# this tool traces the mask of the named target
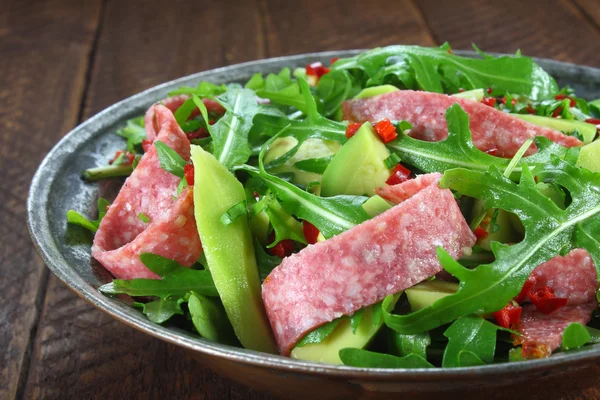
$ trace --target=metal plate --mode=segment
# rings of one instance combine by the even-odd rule
[[[221,373],[258,388],[278,392],[277,384],[296,382],[304,394],[314,392],[314,388],[327,384],[334,385],[331,392],[340,395],[356,394],[356,390],[364,391],[403,392],[440,391],[474,384],[497,386],[535,377],[559,374],[576,367],[594,364],[600,357],[600,345],[590,346],[583,351],[557,354],[551,358],[515,363],[496,364],[473,368],[396,370],[335,366],[297,360],[209,342],[195,335],[176,328],[152,323],[142,314],[118,299],[107,297],[97,291],[98,286],[111,280],[110,274],[90,257],[91,236],[77,227],[67,227],[65,214],[68,209],[74,209],[91,216],[96,214],[96,199],[101,196],[113,199],[121,183],[116,181],[87,184],[79,179],[80,172],[87,168],[104,164],[116,150],[123,148],[123,141],[113,134],[124,125],[127,119],[143,114],[151,104],[165,97],[168,92],[182,85],[195,86],[201,80],[221,83],[246,81],[254,73],[278,72],[283,67],[299,67],[315,61],[326,63],[333,57],[346,57],[356,54],[358,50],[307,54],[256,61],[212,70],[188,76],[160,85],[124,100],[99,113],[74,129],[53,148],[41,164],[33,179],[27,204],[29,230],[38,251],[52,272],[82,298],[113,317],[155,337],[186,348]],[[546,60],[537,60],[562,86],[568,84],[576,90],[579,96],[590,99],[600,97],[600,69]],[[313,388],[307,383],[315,378],[319,384]],[[458,52],[472,57],[473,52]],[[250,373],[251,379],[240,375]],[[429,382],[424,389],[423,381]]]

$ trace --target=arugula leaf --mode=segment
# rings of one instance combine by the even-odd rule
[[[232,223],[240,217],[247,216],[246,200],[244,200],[239,202],[234,205],[223,214],[220,218],[221,223],[226,226]]]
[[[260,169],[245,165],[240,168],[254,176],[260,178],[279,199],[284,210],[300,219],[310,221],[327,239],[371,218],[361,206],[368,198],[360,196],[338,196],[323,198],[307,192],[282,179],[267,173],[262,167],[262,162],[259,158]]]
[[[228,168],[244,163],[249,159],[251,152],[248,142],[248,134],[253,125],[253,119],[260,109],[256,99],[256,95],[252,90],[236,88],[228,88],[228,90],[217,98],[220,104],[226,109],[226,113],[213,125],[209,129],[212,138],[213,148],[213,154],[218,161]]]
[[[175,315],[182,315],[184,314],[181,308],[181,304],[185,302],[184,298],[174,296],[166,298],[162,298],[145,303],[137,302],[132,303],[134,307],[141,308],[143,312],[151,322],[161,324],[165,322]]]
[[[221,85],[216,85],[212,83],[206,81],[202,81],[195,88],[191,87],[187,87],[183,86],[173,91],[168,94],[170,97],[183,94],[188,95],[196,95],[200,97],[207,98],[216,96],[223,93],[227,90],[227,86],[223,84]]]
[[[331,156],[301,160],[295,163],[294,162],[294,167],[300,170],[313,173],[319,174],[323,174],[325,170],[333,158],[333,154]]]
[[[415,334],[401,334],[389,329],[388,334],[388,346],[392,354],[399,356],[406,356],[410,354],[415,354],[425,358],[427,357],[426,353],[427,349],[431,344],[431,339],[429,333],[427,332]]]
[[[261,282],[264,281],[274,268],[281,264],[282,259],[280,257],[268,255],[258,240],[255,240],[254,243],[255,254],[259,271]]]
[[[160,141],[155,141],[154,144],[156,148],[161,168],[170,173],[180,178],[184,178],[184,168],[186,163],[180,155],[174,150],[164,143]]]
[[[364,76],[362,80],[367,87],[389,83],[391,78],[396,79],[409,89],[419,88],[426,91],[442,93],[446,91],[456,93],[460,84],[464,90],[489,87],[493,89],[492,95],[502,95],[506,93],[515,93],[537,100],[552,98],[558,91],[558,87],[554,79],[530,58],[505,56],[494,58],[476,59],[463,57],[449,53],[448,47],[436,48],[398,45],[374,49],[349,58],[339,59],[332,67],[332,71],[347,70],[359,77]],[[361,71],[362,75],[355,72]]]
[[[316,88],[316,97],[318,98],[322,111],[325,116],[331,116],[339,110],[343,101],[355,94],[361,89],[357,86],[356,89],[353,85],[353,81],[351,76],[346,70],[338,70],[336,71],[331,71],[320,78]]]
[[[152,254],[145,253],[139,256],[143,263],[153,272],[162,277],[160,280],[139,278],[130,280],[115,279],[112,282],[99,287],[100,291],[106,294],[127,294],[131,296],[154,296],[166,299],[173,296],[183,297],[191,290],[206,296],[219,296],[214,284],[210,272],[206,270],[195,270],[179,265],[176,261]]]
[[[421,356],[413,353],[403,357],[397,357],[392,355],[373,352],[355,348],[346,348],[339,351],[339,356],[344,365],[368,368],[434,368],[434,366]]]
[[[190,97],[174,112],[174,116],[176,121],[182,128],[194,110],[197,106],[195,101],[193,97]]]
[[[448,338],[448,343],[445,350],[442,363],[442,367],[446,368],[470,366],[493,362],[496,343],[496,331],[502,328],[490,322],[479,316],[470,315],[458,319],[444,332],[444,336]]]
[[[304,96],[301,94],[299,85],[291,77],[291,72],[289,68],[284,68],[277,74],[268,74],[265,80],[260,73],[255,74],[246,85],[246,88],[254,90],[259,97],[268,99],[275,103],[294,107],[303,112],[306,112],[306,105]]]
[[[235,335],[222,305],[218,301],[205,297],[193,291],[189,294],[188,307],[192,320],[194,326],[199,334],[206,339],[216,342],[228,344],[233,344]]]
[[[150,221],[150,220],[149,216],[144,213],[141,212],[137,215],[140,220],[145,223],[149,223]]]
[[[94,233],[98,230],[101,221],[105,215],[107,208],[110,204],[106,199],[100,197],[97,202],[98,216],[97,220],[89,220],[81,214],[76,211],[72,210],[67,210],[67,221],[68,223],[80,226]]]
[[[401,160],[399,156],[395,153],[391,153],[391,155],[384,160],[384,165],[385,163],[386,168],[391,169],[395,167]]]
[[[125,127],[117,131],[116,134],[126,139],[127,141],[127,149],[131,152],[135,152],[137,147],[141,144],[144,139],[146,139],[146,133],[144,127],[144,116],[140,116],[126,121],[126,127]]]
[[[323,325],[304,336],[294,347],[300,347],[304,346],[308,344],[313,344],[320,343],[332,333],[335,329],[341,320],[338,318]]]
[[[287,239],[291,239],[298,242],[306,244],[306,240],[304,236],[302,223],[297,220],[283,209],[279,203],[274,197],[271,196],[264,211],[266,212],[273,227],[275,234],[275,238],[272,244],[266,247],[271,248],[281,241]]]
[[[442,249],[438,247],[438,257],[445,270],[460,280],[459,290],[455,294],[444,297],[428,307],[407,315],[385,315],[386,324],[400,333],[416,333],[426,331],[471,313],[488,313],[501,309],[517,294],[535,267],[559,254],[565,254],[573,248],[583,248],[589,251],[596,266],[600,266],[600,247],[597,239],[600,235],[600,225],[598,217],[600,213],[600,175],[574,166],[554,157],[548,165],[537,167],[535,173],[539,181],[560,185],[571,193],[572,202],[564,211],[550,199],[539,192],[532,172],[527,168],[523,169],[519,185],[504,177],[493,165],[487,172],[458,169],[447,171],[441,181],[439,186],[453,189],[465,195],[483,200],[485,208],[500,208],[513,213],[519,217],[525,229],[525,237],[522,242],[510,246],[493,241],[491,247],[496,260],[471,270],[463,267]]]
[[[477,171],[486,171],[490,165],[494,165],[501,171],[506,170],[512,160],[492,156],[476,148],[473,143],[469,126],[469,117],[459,104],[453,104],[446,112],[446,117],[448,128],[448,138],[438,142],[428,142],[412,138],[405,134],[399,135],[397,139],[387,145],[390,150],[400,156],[403,161],[425,172],[442,172],[455,168],[464,168]],[[556,155],[562,158],[566,157],[567,149],[542,136],[534,138],[539,151],[528,157],[522,158],[521,163],[525,162],[531,166],[547,164],[552,156]],[[522,170],[521,166],[516,166],[513,171],[512,178],[516,179]]]
[[[562,340],[562,350],[570,350],[578,348],[583,346],[589,342],[592,338],[585,326],[579,323],[570,323],[565,329],[563,333]]]

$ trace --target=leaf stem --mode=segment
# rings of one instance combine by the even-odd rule
[[[91,168],[83,171],[81,175],[82,179],[89,181],[95,181],[112,178],[123,177],[129,176],[133,170],[133,166],[131,163],[126,165],[107,166],[103,167]]]

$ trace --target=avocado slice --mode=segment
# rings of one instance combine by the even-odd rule
[[[380,139],[369,122],[365,122],[358,130],[353,137],[346,142],[328,165],[323,175],[321,187],[321,195],[325,197],[339,195],[373,195],[375,188],[383,186],[391,174],[384,162],[391,154]]]
[[[302,143],[296,153],[282,165],[271,169],[270,172],[275,173],[285,173],[290,172],[294,174],[292,181],[293,183],[307,186],[311,183],[316,182],[321,182],[322,176],[317,173],[304,171],[296,167],[295,164],[304,160],[333,156],[342,146],[339,142],[330,140],[324,140],[313,138],[309,138]],[[298,140],[291,136],[277,138],[269,147],[264,156],[263,161],[265,165],[274,160],[282,156],[298,144]]]
[[[451,95],[453,97],[457,97],[470,99],[475,100],[479,102],[483,99],[485,94],[483,89],[481,88],[477,88],[479,89],[475,89],[458,93]]]
[[[400,90],[396,87],[391,85],[382,85],[378,86],[370,87],[364,89],[356,95],[353,99],[362,99],[372,97],[383,94],[392,92]]]
[[[600,140],[583,146],[580,151],[576,164],[579,167],[585,168],[593,172],[600,172]]]
[[[411,308],[411,311],[414,312],[432,305],[438,300],[449,295],[456,293],[459,287],[458,283],[435,280],[431,281],[425,281],[405,290],[406,295]]]
[[[372,218],[388,210],[394,206],[378,195],[373,195],[375,196],[370,197],[367,201],[363,203],[362,207]]]
[[[243,346],[253,350],[276,353],[276,348],[269,322],[264,309],[261,296],[261,286],[250,228],[246,218],[238,218],[227,226],[220,222],[220,217],[233,206],[245,200],[246,196],[243,186],[231,172],[216,160],[213,155],[205,151],[199,146],[191,145],[191,157],[194,167],[194,214],[208,267],[228,317],[236,335]]]
[[[521,119],[536,125],[553,129],[567,134],[571,134],[576,130],[581,134],[583,143],[587,144],[592,142],[596,135],[596,126],[582,121],[553,118],[535,115],[521,114],[511,114]]]

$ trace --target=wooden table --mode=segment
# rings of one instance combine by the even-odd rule
[[[395,43],[437,45],[447,40],[457,49],[467,49],[473,41],[487,51],[512,52],[519,48],[526,54],[600,67],[600,2],[596,0],[561,0],[447,1],[433,0],[307,1],[282,2],[265,0],[229,1],[176,1],[56,0],[27,2],[3,0],[0,7],[0,204],[0,300],[0,398],[157,398],[264,399],[269,398],[215,375],[174,346],[166,344],[115,321],[75,296],[43,266],[30,242],[25,223],[25,200],[33,172],[48,150],[71,128],[114,102],[165,81],[207,69],[267,57],[324,50],[362,48]],[[600,398],[600,390],[583,386],[578,392],[567,394],[536,387],[527,398]]]

